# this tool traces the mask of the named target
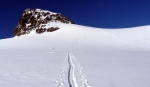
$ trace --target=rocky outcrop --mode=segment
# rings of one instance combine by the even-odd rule
[[[63,15],[58,13],[54,13],[49,11],[47,11],[40,9],[26,9],[23,13],[19,21],[19,22],[14,31],[14,36],[20,36],[25,34],[29,34],[31,31],[35,30],[36,32],[36,33],[40,34],[44,32],[52,32],[57,30],[60,28],[53,26],[49,27],[45,27],[47,26],[47,23],[54,22],[59,22],[69,24],[73,24],[75,23],[68,18]]]

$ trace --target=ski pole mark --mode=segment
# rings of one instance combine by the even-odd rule
[[[57,87],[67,87],[66,84],[67,86],[66,76],[67,70],[68,72],[67,59],[69,58],[65,57],[64,62],[62,66],[62,71],[58,78],[58,79],[55,80],[56,84],[57,82]]]

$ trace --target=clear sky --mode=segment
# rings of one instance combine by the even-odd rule
[[[42,9],[47,10],[58,13],[62,13],[63,14],[72,20],[77,24],[88,26],[103,28],[123,28],[141,26],[146,25],[150,25],[150,0],[0,0],[0,12],[1,10],[0,17],[0,39],[5,38],[13,37],[13,31],[18,22],[19,19],[23,11],[27,8],[38,8]]]

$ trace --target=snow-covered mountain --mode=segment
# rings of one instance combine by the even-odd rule
[[[12,38],[0,40],[0,86],[3,87],[64,87],[149,87],[150,85],[150,39],[149,35],[150,31],[150,26],[145,26],[132,28],[120,29],[106,29],[89,27],[73,24],[68,24],[57,22],[50,22],[46,24],[46,27],[56,26],[60,28],[53,32],[45,32],[41,34],[36,34],[36,30],[33,30],[28,34],[20,36],[21,37],[16,36]]]

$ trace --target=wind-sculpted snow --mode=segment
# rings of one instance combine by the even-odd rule
[[[52,22],[50,25],[60,27],[57,31],[49,33],[45,32],[45,33],[39,35],[35,34],[35,31],[23,36],[0,40],[0,87],[60,87],[120,87],[149,87],[150,85],[150,52],[150,26],[137,27],[133,28],[119,29],[109,29],[95,28],[71,24],[56,23]]]

